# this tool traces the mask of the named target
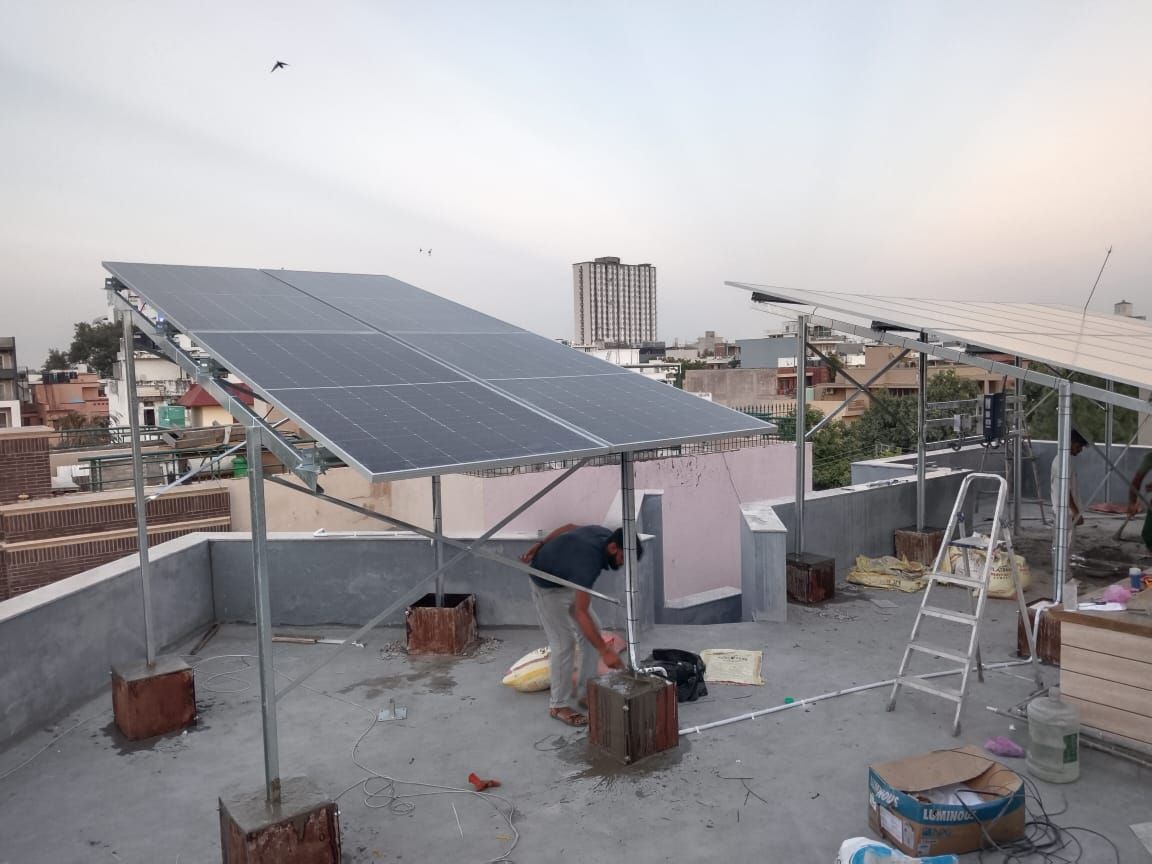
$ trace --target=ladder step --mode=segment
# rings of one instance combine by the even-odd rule
[[[959,585],[977,589],[984,585],[983,580],[971,577],[961,576],[955,574],[939,572],[933,572],[929,574],[929,578],[938,583]]]
[[[960,690],[937,684],[933,681],[915,677],[899,678],[899,684],[959,703],[963,699]]]
[[[975,626],[977,619],[973,614],[956,611],[930,606],[923,606],[920,610],[920,614],[971,626]]]
[[[922,653],[944,659],[952,660],[963,665],[968,665],[970,661],[968,656],[963,652],[922,643],[908,643],[909,649]]]

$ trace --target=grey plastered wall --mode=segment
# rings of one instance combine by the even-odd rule
[[[835,558],[838,577],[843,577],[859,555],[874,557],[894,554],[894,531],[915,525],[916,485],[914,478],[894,480],[887,485],[874,487],[849,487],[812,493],[805,501],[805,552]],[[969,472],[944,470],[930,473],[926,479],[925,526],[943,528],[946,524],[964,476]],[[791,498],[768,502],[789,533],[794,529],[795,506]]]
[[[774,511],[773,505],[766,502],[754,502],[741,506],[741,620],[784,622],[787,618],[786,572],[784,565],[788,544],[787,529]]]
[[[983,460],[985,470],[994,473],[1003,473],[1003,449],[988,451],[980,445],[969,445],[957,451],[948,448],[927,452],[926,470],[931,471],[945,468],[975,471],[980,469]],[[851,468],[852,485],[859,485],[915,475],[917,454],[907,454],[899,456],[853,462]]]
[[[805,500],[805,552],[835,558],[838,578],[843,578],[859,554],[875,557],[894,553],[894,531],[914,525],[916,508],[916,481],[912,478],[890,481],[880,486],[849,487],[813,493]],[[780,597],[786,590],[786,555],[791,549],[791,535],[795,522],[795,503],[791,498],[749,503],[743,506],[741,532],[743,608],[743,620],[785,620]],[[936,471],[926,477],[926,526],[942,527],[946,524],[964,476],[969,472]]]
[[[268,544],[271,615],[274,626],[338,624],[357,627],[405,597],[417,583],[434,569],[434,554],[430,542],[422,537],[379,534],[317,538],[309,534],[272,534]],[[449,593],[475,593],[480,626],[538,626],[538,621],[526,575],[501,563],[469,555],[447,570],[444,589]],[[216,534],[211,541],[211,570],[217,620],[223,621],[254,621],[251,546],[248,534]],[[485,548],[503,556],[518,557],[536,540],[534,535],[517,534],[493,539]],[[623,570],[602,574],[595,589],[614,596],[623,597]],[[652,569],[660,557],[645,555],[639,570],[642,597],[651,599]],[[623,612],[607,603],[597,608],[605,625],[624,628]],[[383,621],[383,625],[403,626],[404,607]],[[450,547],[444,555],[448,561],[455,553]],[[419,594],[433,590],[433,582]],[[652,607],[647,599],[641,609]]]
[[[142,597],[137,556],[133,555],[0,603],[0,672],[0,743],[50,721],[91,697],[108,684],[110,667],[144,662],[146,658]],[[159,647],[171,645],[214,620],[207,535],[189,535],[152,548],[150,575],[154,634]]]
[[[1004,449],[998,447],[988,451],[978,444],[956,451],[946,450],[931,451],[928,455],[928,467],[980,470],[982,460],[984,470],[1002,475],[1004,468]],[[1023,468],[1023,491],[1026,498],[1042,497],[1046,501],[1050,500],[1051,464],[1056,454],[1056,441],[1032,441],[1033,462],[1025,458]],[[1085,500],[1085,504],[1105,501],[1108,497],[1101,485],[1107,469],[1103,445],[1099,444],[1074,458],[1078,489],[1083,499],[1087,499],[1099,488],[1093,501]],[[916,458],[913,454],[852,463],[852,478],[854,485],[912,475],[915,471]],[[1128,485],[1140,462],[1152,448],[1132,446],[1125,453],[1122,441],[1112,447],[1111,460],[1118,469],[1111,477],[1111,500],[1118,503],[1126,501]]]

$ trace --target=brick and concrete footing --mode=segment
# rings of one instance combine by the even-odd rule
[[[112,691],[115,722],[121,733],[131,740],[150,738],[185,728],[195,720],[196,708],[193,670],[178,656],[157,657],[152,668],[145,663],[112,669]]]
[[[407,646],[409,654],[462,655],[478,640],[476,618],[476,600],[473,594],[444,594],[444,606],[437,606],[435,594],[427,594],[407,609],[405,618],[406,626]]]
[[[588,681],[589,730],[588,741],[594,749],[626,765],[679,746],[678,708],[676,687],[673,682],[657,676],[616,672]]]
[[[341,860],[341,845],[339,811],[336,803],[326,796],[306,777],[283,779],[280,789],[280,800],[274,804],[268,803],[265,789],[246,795],[219,800],[222,864],[338,864]]]

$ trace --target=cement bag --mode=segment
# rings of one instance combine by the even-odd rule
[[[908,857],[884,843],[868,838],[857,837],[846,840],[841,846],[835,864],[957,864],[958,856],[950,854],[920,858]]]
[[[894,589],[911,593],[921,590],[926,583],[924,565],[888,556],[874,559],[861,555],[856,558],[855,566],[848,573],[846,579],[849,583],[884,589]]]
[[[1011,599],[1015,597],[1015,591],[1013,586],[1011,568],[1006,552],[998,549],[995,554],[989,576],[988,594],[992,597],[1003,599]],[[948,554],[949,569],[955,574],[961,576],[968,576],[962,549],[950,548]],[[1022,590],[1027,590],[1032,583],[1030,568],[1024,557],[1016,554],[1015,558]],[[981,551],[968,549],[968,558],[975,572],[972,576],[979,577],[983,569],[986,555]]]
[[[549,689],[551,685],[550,670],[550,648],[544,647],[527,653],[512,665],[502,680],[502,684],[521,692],[535,692]],[[626,641],[616,634],[603,633],[602,637],[612,650],[619,651],[627,645]],[[574,667],[574,681],[579,673],[579,655],[580,647],[578,643]],[[602,661],[598,665],[598,674],[603,675],[609,671]]]

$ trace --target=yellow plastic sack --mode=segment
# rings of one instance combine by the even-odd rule
[[[520,692],[534,692],[548,689],[550,685],[550,650],[547,646],[532,651],[522,657],[512,665],[502,680],[503,684],[511,687]]]
[[[1015,599],[1015,591],[1012,579],[1011,566],[1004,551],[999,550],[994,554],[993,565],[989,573],[988,596],[1001,599]],[[969,575],[966,568],[963,549],[950,548],[947,557],[948,569],[956,575],[965,576]],[[1031,584],[1031,574],[1029,565],[1023,556],[1016,555],[1015,560],[1021,583],[1021,590],[1027,590]],[[978,577],[982,572],[986,556],[982,551],[969,549],[967,555],[974,571],[973,576]]]
[[[874,588],[891,589],[912,593],[921,590],[926,583],[923,573],[925,569],[924,565],[891,556],[884,556],[880,558],[871,558],[861,555],[856,558],[855,565],[845,577],[848,582]]]

